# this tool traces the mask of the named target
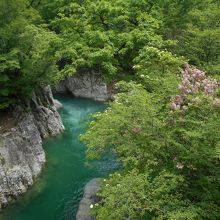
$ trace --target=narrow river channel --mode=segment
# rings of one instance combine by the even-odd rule
[[[93,113],[104,110],[105,104],[85,99],[76,99],[66,96],[59,96],[58,99],[63,105],[63,107],[60,111],[61,116],[66,129],[65,132],[57,137],[48,139],[44,142],[44,146],[47,156],[47,163],[39,179],[31,190],[14,204],[4,211],[4,212],[0,217],[1,220],[75,220],[76,213],[80,200],[82,197],[84,185],[91,179],[97,177],[104,177],[111,171],[115,169],[117,165],[114,164],[111,159],[103,158],[102,160],[91,162],[86,160],[85,155],[86,146],[78,139],[80,134],[85,132],[88,127],[88,124],[90,120],[90,114]]]

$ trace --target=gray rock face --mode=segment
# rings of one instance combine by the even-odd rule
[[[64,130],[64,125],[63,127],[62,121],[56,107],[55,108],[52,92],[50,86],[47,86],[39,92],[34,94],[32,99],[30,103],[35,120],[36,126],[37,126],[42,138],[46,138],[50,136],[54,136],[58,134]]]
[[[80,202],[79,208],[77,212],[76,219],[77,220],[95,220],[95,217],[91,216],[90,209],[90,205],[91,205],[99,201],[99,199],[96,195],[98,191],[100,188],[100,183],[99,185],[100,178],[95,178],[97,179],[93,179],[87,183],[84,189],[84,194],[82,199]]]
[[[19,122],[17,126],[13,128],[6,133],[0,135],[0,162],[1,160],[0,169],[0,209],[7,205],[10,201],[26,191],[33,183],[34,179],[38,176],[45,161],[45,154],[42,147],[42,140],[39,132],[35,124],[33,115],[29,113]]]
[[[46,87],[39,92],[34,94],[32,101],[30,103],[30,107],[31,111],[26,112],[19,106],[14,112],[14,116],[18,121],[16,125],[6,131],[0,133],[0,210],[9,204],[9,202],[27,191],[33,184],[35,179],[39,175],[46,160],[45,157],[45,153],[42,147],[42,137],[47,137],[50,135],[55,135],[61,132],[64,128],[60,117],[53,103],[53,99],[50,87]]]
[[[88,98],[93,99],[97,101],[106,101],[110,98],[108,92],[107,86],[102,79],[100,74],[93,72],[89,72],[85,73],[78,73],[73,76],[68,77],[57,85],[54,89],[54,92],[59,93],[63,93],[68,92],[72,93],[75,97]]]

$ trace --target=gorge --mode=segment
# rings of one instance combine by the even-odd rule
[[[83,133],[88,125],[89,119],[89,114],[105,109],[103,103],[85,99],[74,99],[70,96],[58,96],[59,99],[63,105],[63,107],[60,112],[65,127],[65,131],[56,137],[47,139],[43,144],[47,157],[47,163],[40,178],[31,190],[22,198],[16,203],[4,211],[3,215],[1,219],[6,220],[33,220],[44,219],[71,220],[75,219],[79,203],[82,196],[84,185],[92,178],[105,176],[116,167],[109,159],[105,158],[102,160],[90,163],[89,164],[85,158],[85,147],[78,139],[79,134]]]
[[[220,43],[220,0],[41,0],[0,0],[0,220],[95,220],[145,220],[149,219],[156,220],[220,220]]]
[[[82,77],[78,76],[65,79],[66,84],[73,85],[68,87],[76,92],[79,97],[91,99],[80,99],[74,98],[75,94],[69,95],[67,90],[61,90],[54,89],[56,93],[64,93],[58,96],[59,101],[54,99],[52,93],[50,85],[34,93],[32,98],[28,105],[27,113],[22,107],[18,107],[13,111],[11,120],[17,120],[16,126],[1,132],[1,147],[0,147],[2,166],[0,176],[1,198],[1,209],[18,198],[18,206],[16,202],[13,208],[9,207],[3,214],[3,219],[25,219],[30,217],[25,210],[25,216],[22,214],[24,209],[31,207],[31,211],[37,213],[36,219],[40,219],[39,205],[44,203],[49,200],[47,205],[48,209],[52,208],[47,219],[54,219],[57,214],[52,212],[58,204],[63,207],[65,203],[71,201],[72,207],[68,207],[71,213],[61,210],[62,215],[69,216],[69,219],[75,219],[76,213],[85,183],[93,177],[99,177],[107,174],[112,168],[113,164],[105,159],[92,165],[86,164],[85,153],[85,146],[78,140],[80,134],[84,132],[89,122],[89,115],[105,108],[102,102],[91,101],[93,100],[105,101],[108,99],[107,86],[102,81],[97,74],[86,74]],[[36,186],[27,193],[24,198],[19,197],[29,189],[40,174],[46,162],[46,167]],[[36,205],[38,198],[32,202],[27,199],[33,195],[38,196],[38,193],[43,200]],[[58,191],[62,198],[58,197],[56,203],[50,200],[51,195],[54,199]],[[66,188],[71,192],[62,196]],[[61,118],[60,116],[56,108],[60,108]],[[58,88],[65,84],[61,82]],[[38,188],[43,184],[43,190]],[[10,213],[17,213],[14,216]],[[31,213],[31,217],[36,215]],[[64,124],[66,129],[64,133]],[[42,147],[43,142],[44,150]],[[46,152],[45,156],[44,148]],[[23,201],[29,201],[30,203]]]

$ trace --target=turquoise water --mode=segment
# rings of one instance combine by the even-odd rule
[[[89,114],[99,111],[101,111],[106,107],[101,103],[84,99],[74,99],[71,97],[61,96],[57,97],[62,103],[64,107],[60,112],[64,124],[66,129],[65,132],[57,137],[49,139],[44,142],[44,147],[47,157],[47,163],[40,178],[31,190],[14,204],[4,211],[3,215],[0,216],[0,219],[5,220],[74,220],[75,218],[80,199],[82,198],[84,184],[94,177],[102,177],[107,175],[111,171],[116,168],[117,164],[113,163],[111,159],[103,158],[102,160],[91,162],[85,159],[85,145],[79,141],[78,136],[86,130],[90,119]]]

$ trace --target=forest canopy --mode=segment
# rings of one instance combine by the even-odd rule
[[[183,60],[199,67],[211,74],[219,74],[219,64],[220,42],[219,37],[220,29],[219,21],[220,17],[219,6],[219,1],[209,0],[200,1],[196,0],[186,0],[182,1],[164,0],[146,1],[138,0],[94,1],[88,0],[84,1],[76,0],[1,0],[0,5],[0,72],[0,109],[7,108],[18,100],[24,101],[30,98],[32,92],[40,86],[54,82],[83,69],[90,69],[100,72],[107,81],[116,79],[132,78],[137,73],[133,67],[145,62],[149,67],[149,75],[156,72],[161,73],[180,64]]]
[[[52,84],[79,71],[95,71],[101,74],[104,80],[110,84],[117,82],[116,87],[117,95],[105,112],[94,115],[90,128],[81,138],[88,146],[87,156],[92,159],[99,157],[110,151],[118,157],[122,164],[122,168],[104,180],[99,194],[103,200],[94,206],[92,211],[98,220],[127,219],[211,220],[220,219],[220,125],[219,121],[220,115],[219,83],[220,67],[220,0],[74,0],[0,0],[0,109],[7,109],[19,102],[26,102],[34,91],[45,85]]]

